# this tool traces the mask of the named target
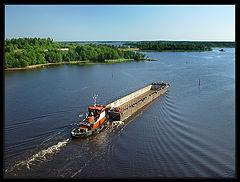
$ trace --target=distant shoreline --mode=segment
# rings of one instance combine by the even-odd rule
[[[148,50],[138,50],[141,52],[200,52],[211,51],[213,50],[152,50],[146,49]]]
[[[129,50],[133,51],[146,52],[197,52],[208,51],[212,51],[210,50],[158,50],[146,49],[132,48],[117,48],[120,50],[127,51],[131,51]]]

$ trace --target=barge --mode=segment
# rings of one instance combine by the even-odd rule
[[[109,108],[108,114],[109,116],[109,120],[112,121],[123,121],[134,113],[139,110],[144,106],[151,102],[158,97],[166,92],[167,92],[167,88],[171,85],[170,84],[162,82],[154,82],[147,86],[130,94],[107,105],[107,108]]]
[[[88,115],[80,123],[78,127],[72,130],[71,135],[74,138],[79,138],[86,137],[99,132],[105,127],[108,121],[123,121],[146,105],[154,100],[158,97],[166,92],[170,84],[162,82],[154,82],[147,86],[128,95],[109,104],[105,106],[101,105],[88,106]]]

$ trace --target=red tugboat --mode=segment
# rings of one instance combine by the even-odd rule
[[[97,105],[93,105],[95,106],[89,106],[88,109],[88,114],[85,119],[83,119],[82,123],[81,121],[78,127],[72,130],[71,135],[74,138],[81,138],[89,136],[102,130],[107,123],[107,117],[106,119],[107,113],[106,115],[107,109],[106,111],[107,106]]]

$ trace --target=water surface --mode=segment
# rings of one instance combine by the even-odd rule
[[[235,48],[224,48],[225,52],[219,52],[219,48],[209,52],[144,52],[148,57],[158,61],[148,62],[132,62],[112,64],[80,65],[69,65],[51,66],[37,69],[5,72],[5,111],[4,134],[5,143],[4,147],[5,177],[44,178],[127,178],[166,178],[207,177],[211,178],[234,177],[235,173]],[[84,115],[87,111],[87,107],[93,103],[92,96],[98,93],[97,104],[107,104],[149,84],[158,81],[164,81],[171,84],[167,93],[157,99],[126,121],[110,124],[100,134],[81,140],[71,140],[70,131],[78,125],[79,115]]]

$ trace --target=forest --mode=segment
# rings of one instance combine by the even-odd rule
[[[230,48],[234,48],[235,46],[235,42],[229,41],[161,41],[159,42],[166,43],[179,43],[194,44],[202,45],[213,48],[214,47]]]
[[[6,39],[4,43],[4,47],[5,57],[4,56],[5,64],[5,68],[17,68],[26,67],[32,65],[51,63],[55,63],[77,61],[94,61],[103,62],[109,59],[111,60],[116,59],[127,59],[142,60],[145,58],[145,54],[142,54],[138,52],[131,51],[127,51],[119,50],[118,46],[107,45],[103,44],[88,44],[84,45],[76,44],[70,44],[55,42],[50,38],[19,38],[17,39]]]
[[[203,45],[204,44],[192,43],[176,43],[170,42],[152,41],[142,41],[140,42],[129,43],[126,45],[130,45],[130,47],[135,47],[140,49],[141,50],[146,50],[163,51],[210,51],[212,50],[211,47]]]

